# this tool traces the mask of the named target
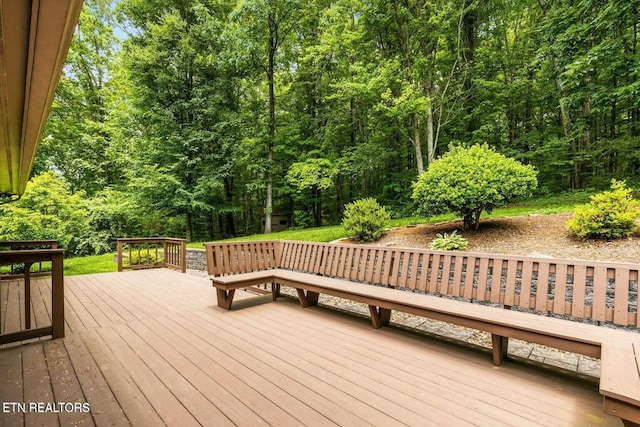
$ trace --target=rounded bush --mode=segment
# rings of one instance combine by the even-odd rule
[[[523,164],[494,151],[487,144],[468,147],[453,146],[448,153],[432,163],[413,185],[413,199],[417,206],[419,215],[430,216],[451,212],[461,216],[464,221],[464,230],[469,230],[473,224],[477,230],[482,210],[491,212],[494,207],[505,205],[507,201],[515,197],[528,196],[537,186],[537,174],[532,166]]]
[[[637,209],[637,203],[632,196],[632,189],[626,187],[625,181],[612,180],[611,190],[591,196],[591,202],[576,208],[572,219],[567,222],[567,226],[571,234],[579,238],[613,239],[631,235],[637,226],[636,221],[640,214]]]
[[[374,241],[379,239],[390,220],[390,216],[386,211],[384,207],[380,206],[376,200],[372,198],[367,198],[358,200],[346,205],[344,214],[342,224],[346,231],[357,241]]]

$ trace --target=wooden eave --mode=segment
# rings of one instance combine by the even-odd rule
[[[34,161],[36,153],[48,115],[82,6],[82,0],[0,0],[0,195],[20,195],[24,192]]]

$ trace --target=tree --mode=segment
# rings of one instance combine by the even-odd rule
[[[72,194],[67,183],[53,172],[45,172],[31,179],[22,198],[16,202],[0,206],[0,240],[40,240],[53,239],[58,241],[59,246],[66,249],[66,255],[77,255],[93,253],[83,245],[89,231],[88,218],[88,209],[85,199],[85,195],[82,191]]]
[[[285,66],[283,59],[278,57],[281,52],[283,45],[294,29],[298,15],[299,2],[295,0],[251,0],[242,3],[235,16],[241,21],[237,34],[241,45],[247,46],[249,55],[254,66],[264,72],[267,79],[268,95],[268,122],[267,149],[266,184],[265,205],[265,220],[264,231],[267,235],[272,232],[273,193],[274,146],[276,139],[277,126],[276,115],[276,73],[279,67]]]
[[[112,2],[108,0],[87,0],[83,6],[76,33],[72,41],[63,74],[60,81],[44,133],[33,174],[38,174],[45,170],[54,170],[62,175],[74,191],[84,190],[89,196],[118,180],[119,172],[114,166],[114,157],[109,149],[112,142],[112,134],[109,122],[111,110],[108,99],[110,91],[109,82],[109,75],[113,70],[113,59],[118,44],[113,32],[113,17]]]
[[[296,162],[290,167],[286,177],[288,182],[297,189],[298,193],[304,199],[313,203],[313,210],[314,226],[318,227],[322,225],[321,205],[322,196],[322,192],[330,188],[334,185],[334,180],[337,170],[333,162],[325,158],[312,158],[302,162]]]
[[[133,102],[138,122],[142,124],[142,133],[137,140],[139,161],[137,167],[131,171],[131,187],[145,201],[168,216],[183,215],[186,238],[192,240],[194,233],[194,216],[208,215],[214,212],[213,202],[225,191],[225,181],[235,159],[230,150],[229,140],[236,131],[235,125],[226,121],[229,111],[234,111],[236,100],[233,70],[225,68],[218,58],[223,49],[222,29],[231,9],[227,2],[199,1],[144,2],[130,0],[120,4],[131,27],[139,30],[124,45],[126,59],[125,64],[134,83]]]
[[[452,147],[449,152],[431,164],[426,172],[421,175],[413,187],[413,198],[418,206],[418,211],[421,215],[430,216],[448,212],[453,212],[463,217],[465,231],[473,225],[477,230],[482,210],[489,212],[496,206],[501,206],[514,197],[527,196],[537,187],[536,172],[532,166],[522,164],[490,149],[488,145],[475,145],[469,148],[458,146]]]

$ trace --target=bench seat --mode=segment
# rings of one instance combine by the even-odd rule
[[[604,342],[602,346],[602,354],[600,388],[600,392],[604,397],[604,409],[606,413],[622,418],[627,426],[640,425],[640,336],[633,341],[624,341],[612,339]]]
[[[515,338],[593,357],[600,358],[601,344],[608,334],[619,334],[620,332],[591,325],[516,311],[503,309],[451,299],[388,288],[282,269],[272,269],[261,271],[211,278],[218,291],[231,292],[235,289],[271,282],[289,286],[308,293],[301,296],[301,304],[305,306],[314,305],[317,301],[317,295],[322,293],[364,303],[370,306],[374,328],[388,324],[388,319],[375,317],[386,316],[387,311],[395,310],[489,332],[494,336],[494,363],[501,364],[506,350],[497,341],[506,338]],[[227,309],[231,307],[232,294],[227,293],[220,301],[221,306]]]
[[[639,265],[470,253],[455,253],[402,248],[396,249],[301,242],[269,242],[207,244],[208,270],[218,295],[218,306],[230,309],[236,289],[270,283],[273,300],[279,296],[281,284],[295,288],[302,307],[317,305],[319,294],[326,294],[368,304],[374,329],[387,325],[394,310],[484,331],[491,333],[494,365],[501,365],[506,357],[509,337],[601,359],[600,393],[604,396],[604,412],[621,418],[625,425],[640,427],[640,333],[595,325],[604,322],[624,326],[638,327],[637,288],[640,275]]]

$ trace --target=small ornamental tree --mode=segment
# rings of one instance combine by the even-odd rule
[[[607,191],[591,196],[591,203],[576,207],[573,218],[566,223],[571,234],[578,238],[613,239],[631,235],[637,227],[636,220],[640,215],[637,209],[638,203],[633,199],[632,189],[626,187],[625,181],[618,181],[614,179],[611,186],[611,191]]]
[[[372,198],[367,198],[358,200],[346,205],[342,224],[345,229],[352,237],[358,241],[374,241],[379,239],[390,220],[390,215],[386,212],[385,208],[380,206],[376,200]]]
[[[485,209],[489,214],[495,206],[502,206],[513,197],[528,196],[537,186],[537,173],[532,166],[523,164],[494,151],[485,144],[467,148],[459,146],[452,147],[448,153],[432,163],[413,185],[413,198],[418,208],[418,214],[428,217],[447,212],[453,212],[463,218],[464,224],[463,229],[478,228],[481,212]]]

